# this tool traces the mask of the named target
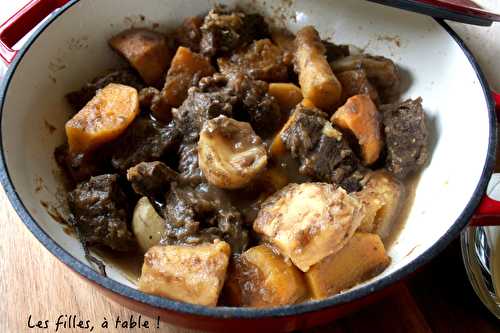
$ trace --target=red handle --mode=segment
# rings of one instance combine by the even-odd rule
[[[470,223],[470,225],[477,226],[487,226],[500,225],[500,202],[492,198],[485,194]],[[496,107],[497,121],[500,121],[500,93],[492,92]]]
[[[67,3],[70,0],[32,0],[0,26],[0,56],[5,63],[10,64],[18,51],[11,49],[15,44],[53,11]]]

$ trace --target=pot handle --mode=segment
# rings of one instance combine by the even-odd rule
[[[482,199],[475,213],[470,222],[470,226],[487,226],[500,225],[500,197],[494,198],[490,197],[487,192]],[[495,102],[496,108],[497,121],[500,121],[500,94],[492,91],[493,98]],[[500,174],[497,173],[492,176],[489,187],[492,186],[496,187],[496,186],[500,185]],[[496,192],[495,190],[490,192]]]
[[[70,0],[31,0],[23,7],[0,26],[0,58],[8,65],[13,61],[18,51],[13,49],[13,46],[39,23],[55,10],[65,4]]]

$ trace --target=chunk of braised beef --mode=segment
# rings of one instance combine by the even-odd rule
[[[237,103],[237,98],[230,93],[227,89],[221,89],[218,85],[222,79],[218,73],[214,78],[203,78],[197,87],[191,87],[188,92],[188,96],[181,106],[177,109],[173,110],[174,121],[183,134],[183,142],[188,144],[197,143],[201,129],[205,121],[216,117],[220,115],[224,115],[229,117],[233,117],[233,106]]]
[[[347,100],[349,98],[353,96],[362,94],[369,95],[373,102],[377,105],[381,102],[380,101],[378,93],[374,86],[370,83],[366,75],[366,72],[362,69],[355,70],[351,70],[338,73],[336,75],[342,86],[342,90],[343,100]]]
[[[428,132],[425,120],[425,115],[422,106],[422,99],[418,98],[414,100],[409,99],[401,103],[390,104],[381,106],[380,110],[383,116],[383,123],[386,140],[387,149],[386,168],[399,178],[404,178],[412,174],[426,164],[429,158],[428,147]]]
[[[121,70],[117,70],[100,77],[96,78],[90,82],[85,84],[80,90],[74,91],[66,94],[66,99],[72,107],[75,113],[77,112],[85,106],[95,95],[97,90],[105,87],[110,83],[115,83],[127,85],[136,88],[138,91],[144,87],[144,83],[140,77],[131,69],[125,69]]]
[[[338,45],[333,43],[329,41],[323,40],[323,45],[325,46],[326,52],[327,61],[330,62],[338,59],[341,58],[349,56],[350,54],[349,46],[347,45]]]
[[[290,151],[292,156],[300,161],[299,173],[304,176],[310,177],[315,180],[347,186],[346,190],[359,189],[359,182],[354,178],[350,178],[360,167],[359,160],[349,145],[345,137],[340,132],[333,128],[327,119],[327,115],[318,109],[312,108],[306,108],[301,105],[297,106],[287,127],[281,134],[281,138],[286,148]]]
[[[205,16],[203,24],[201,27],[202,36],[200,44],[200,49],[203,54],[209,56],[222,55],[236,49],[249,43],[255,39],[265,38],[268,34],[268,27],[262,16],[257,14],[246,14],[240,11],[228,11],[220,6],[213,9]]]
[[[200,184],[195,190],[191,187],[181,187],[174,183],[166,198],[166,204],[164,210],[164,214],[166,218],[166,231],[162,239],[162,243],[167,244],[197,244],[205,242],[211,242],[215,239],[222,239],[229,243],[233,252],[238,253],[246,249],[248,242],[248,232],[244,230],[241,215],[235,208],[230,205],[227,197],[225,197],[222,191],[214,188],[207,184]]]
[[[235,108],[235,118],[239,120],[249,122],[257,134],[264,137],[271,133],[275,132],[281,123],[281,114],[279,105],[274,97],[268,94],[268,85],[265,81],[255,80],[240,72],[235,72],[228,75],[228,86],[232,93],[237,97],[237,104]]]
[[[194,16],[192,17],[188,17],[183,21],[182,25],[175,30],[173,35],[176,47],[181,46],[188,47],[191,51],[199,53],[200,49],[200,45],[202,34],[201,27],[203,23],[203,18],[198,16]]]
[[[103,173],[107,168],[106,161],[108,154],[101,150],[86,154],[82,153],[73,153],[69,152],[68,145],[64,144],[55,149],[54,154],[55,159],[59,166],[67,175],[73,184],[67,184],[71,187],[82,181],[86,180],[93,176]]]
[[[141,89],[139,92],[139,99],[140,107],[144,109],[150,109],[151,107],[155,102],[155,101],[159,99],[160,92],[157,88],[153,87],[148,87]]]
[[[221,72],[227,74],[240,71],[244,73],[253,79],[258,80],[263,80],[269,82],[280,82],[287,81],[288,77],[288,66],[284,60],[284,53],[281,48],[275,45],[268,39],[263,39],[255,41],[246,47],[238,50],[229,57],[223,58],[217,60]]]
[[[158,160],[168,152],[175,152],[180,142],[181,134],[173,122],[166,125],[157,122],[148,117],[137,117],[122,136],[113,144],[113,152],[111,162],[114,168],[124,172],[129,168],[141,162],[146,162]]]
[[[153,198],[157,198],[167,192],[169,188],[169,184],[177,179],[178,174],[164,163],[159,161],[152,162],[142,162],[127,170],[127,179],[131,184],[133,189],[137,194]]]
[[[201,170],[198,163],[198,156],[197,143],[192,143],[190,144],[182,144],[179,148],[178,155],[179,153],[179,162],[178,169],[180,173],[179,179],[179,183],[186,184],[191,186],[195,186],[203,182],[205,179]]]
[[[129,208],[126,196],[120,186],[118,175],[114,174],[105,174],[99,176],[93,177],[88,180],[77,185],[75,189],[69,193],[68,198],[69,206],[72,213],[75,218],[76,225],[84,241],[89,245],[93,245],[97,244],[104,245],[114,250],[121,251],[131,250],[134,244],[132,233],[129,231],[127,223],[129,219]]]

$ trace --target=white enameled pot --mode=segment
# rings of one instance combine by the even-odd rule
[[[329,320],[347,311],[348,305],[388,286],[408,275],[435,255],[451,241],[469,221],[481,199],[492,171],[495,157],[496,123],[493,100],[486,82],[476,62],[464,44],[445,23],[429,17],[359,0],[281,1],[220,1],[232,5],[236,4],[274,18],[275,23],[286,24],[292,31],[312,23],[324,37],[337,42],[357,45],[370,53],[383,55],[395,60],[402,70],[405,89],[404,98],[422,96],[431,136],[431,161],[422,173],[416,189],[416,195],[405,225],[390,250],[391,264],[382,274],[348,291],[325,300],[272,309],[207,308],[143,294],[115,268],[108,266],[108,277],[102,277],[91,268],[78,241],[64,232],[62,226],[53,219],[44,207],[44,203],[57,203],[62,188],[53,154],[54,148],[64,141],[64,124],[69,115],[64,95],[108,69],[121,65],[123,61],[107,45],[108,38],[131,25],[151,27],[163,32],[181,23],[184,17],[207,12],[215,1],[175,0],[96,0],[48,1],[37,0],[10,22],[22,20],[24,26],[8,37],[15,39],[43,16],[62,4],[36,30],[15,57],[6,45],[0,44],[0,50],[6,58],[14,58],[0,88],[1,132],[0,174],[2,183],[12,204],[27,227],[50,251],[71,268],[126,303],[150,314],[161,313],[163,319],[187,326],[215,330],[235,324],[241,330],[253,330],[265,324],[266,329],[290,330]],[[252,324],[240,325],[245,320]]]

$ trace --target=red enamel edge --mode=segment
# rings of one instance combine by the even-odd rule
[[[6,64],[10,64],[15,57],[17,52],[13,47],[16,43],[52,12],[67,3],[70,0],[32,0],[23,7],[5,22],[0,27],[0,57]]]
[[[472,219],[469,225],[478,226],[485,226],[500,225],[500,201],[498,201],[489,197],[485,194]],[[493,97],[495,101],[496,106],[497,120],[500,119],[500,93],[492,92]]]
[[[500,14],[498,13],[492,12],[479,6],[475,3],[469,0],[456,0],[452,1],[448,0],[447,1],[439,0],[418,0],[418,2],[424,3],[445,9],[456,12],[463,13],[476,16],[484,17],[494,21],[500,21]]]

